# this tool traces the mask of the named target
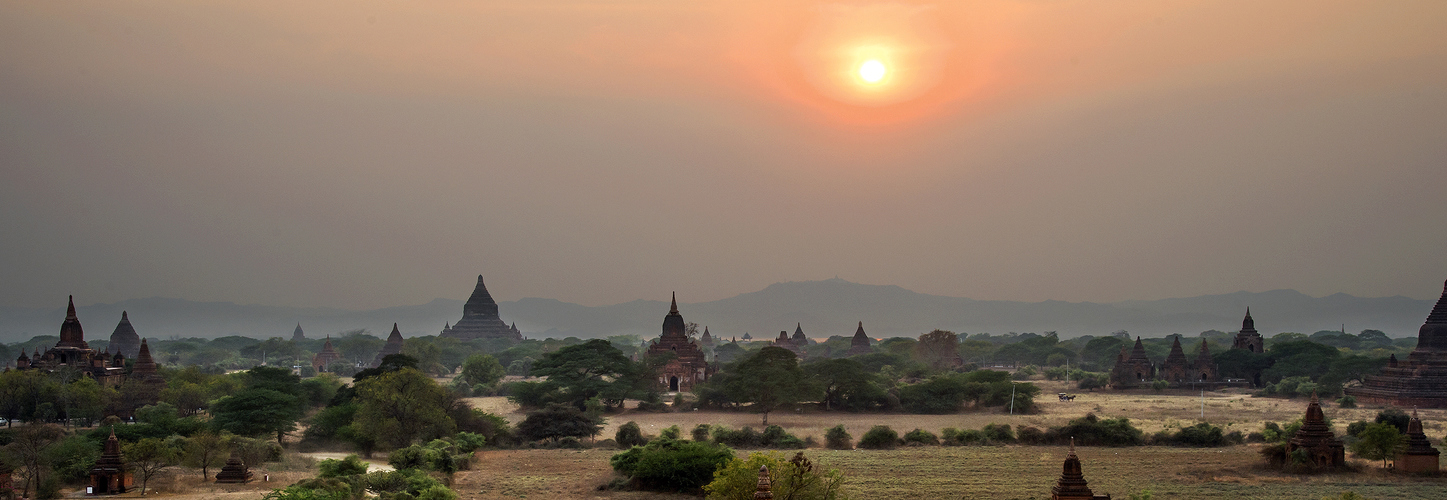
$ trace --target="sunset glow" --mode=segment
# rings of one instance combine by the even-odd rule
[[[861,79],[868,83],[872,84],[881,82],[884,78],[887,72],[886,66],[878,60],[871,59],[866,61],[860,65],[858,72]]]

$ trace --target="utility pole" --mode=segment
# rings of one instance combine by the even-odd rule
[[[1201,419],[1204,423],[1204,389],[1202,389],[1201,394]]]
[[[1012,392],[1010,406],[1010,415],[1014,416],[1013,415],[1013,406],[1015,395],[1016,382],[1012,380]]]

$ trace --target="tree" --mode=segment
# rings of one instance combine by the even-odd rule
[[[877,408],[885,404],[886,392],[880,385],[879,376],[867,371],[862,364],[852,359],[827,359],[810,363],[803,366],[805,372],[816,386],[823,390],[822,402],[827,410],[839,409],[853,411],[868,410]]]
[[[768,414],[781,406],[790,405],[814,396],[817,392],[799,367],[795,354],[780,347],[767,346],[740,362],[731,369],[723,384],[725,393],[733,400],[752,403],[754,408],[762,413],[762,425],[768,426]]]
[[[122,452],[129,466],[141,474],[142,486],[141,493],[144,497],[149,479],[158,472],[177,463],[179,453],[160,439],[154,438],[146,438],[124,446]]]
[[[532,365],[531,376],[546,377],[545,390],[554,393],[554,400],[571,404],[580,409],[584,408],[585,400],[599,396],[607,406],[621,406],[623,399],[638,396],[642,381],[648,380],[644,368],[632,362],[606,340],[594,339],[580,344],[567,346],[545,355]]]
[[[223,397],[214,404],[212,410],[214,426],[218,429],[246,436],[274,433],[279,444],[283,442],[284,435],[296,429],[296,421],[302,417],[298,397],[269,389],[252,388],[244,390],[232,396]]]
[[[201,469],[203,481],[209,478],[209,468],[223,463],[227,450],[227,439],[213,431],[201,431],[187,439],[184,458],[187,464]]]
[[[530,440],[556,440],[563,437],[589,437],[596,436],[601,430],[600,422],[594,418],[569,405],[551,405],[539,411],[531,413],[517,426],[517,431],[520,436]]]
[[[506,370],[493,356],[486,354],[474,354],[466,359],[463,363],[461,376],[469,385],[474,386],[481,384],[491,387],[506,375]]]
[[[915,359],[937,370],[947,370],[959,365],[960,359],[958,352],[958,335],[953,332],[938,329],[921,335],[913,347],[913,355]]]
[[[420,338],[412,338],[404,341],[403,353],[417,360],[417,368],[424,373],[443,375],[447,370],[441,362],[442,358],[442,353],[439,347],[428,339]]]
[[[41,483],[42,474],[48,467],[49,448],[64,436],[65,432],[61,427],[53,424],[31,424],[21,428],[16,432],[12,441],[3,448],[8,457],[7,461],[15,465],[23,478],[22,496],[29,497],[32,484],[38,488]]]
[[[379,444],[396,448],[405,447],[420,439],[428,440],[443,437],[455,432],[456,424],[448,413],[455,403],[449,396],[449,392],[430,378],[412,367],[375,376],[357,383],[356,392],[359,405],[353,421],[354,433],[377,440]]]
[[[1382,460],[1384,469],[1388,459],[1394,459],[1405,445],[1406,437],[1401,434],[1396,427],[1389,423],[1373,423],[1357,434],[1357,440],[1351,447],[1352,452],[1359,457],[1370,460]]]

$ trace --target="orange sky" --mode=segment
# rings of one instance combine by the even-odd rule
[[[486,274],[499,299],[540,296],[593,305],[680,293],[681,301],[711,300],[761,288],[771,282],[834,277],[980,299],[1113,301],[1282,288],[1314,293],[1435,297],[1446,272],[1440,223],[1447,117],[1447,4],[1440,2],[1079,1],[885,2],[529,1],[477,2],[10,2],[0,7],[0,186],[1,305],[49,306],[72,292],[82,304],[154,295],[248,303],[374,307],[465,296],[472,274]],[[889,82],[868,89],[850,76],[866,52],[889,60]]]

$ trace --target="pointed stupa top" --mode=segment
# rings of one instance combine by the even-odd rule
[[[387,341],[388,343],[397,342],[403,342],[403,338],[399,331],[398,324],[394,322],[393,328],[389,334]]]
[[[464,306],[464,316],[498,316],[498,307],[495,301],[486,288],[482,275],[479,274],[477,283],[474,291]]]
[[[1141,339],[1138,335],[1130,356],[1130,359],[1139,359],[1143,360],[1148,359]],[[1177,348],[1180,348],[1177,343]]]
[[[1424,323],[1420,328],[1417,346],[1410,359],[1421,358],[1416,351],[1428,352],[1447,351],[1447,285],[1444,285],[1444,291],[1442,296],[1436,304]]]
[[[159,377],[156,377],[157,365],[153,359],[148,346],[147,339],[142,338],[138,353],[134,363],[131,376],[141,380],[155,380],[160,381]]]
[[[1201,344],[1197,360],[1198,363],[1204,363],[1208,364],[1212,362],[1212,359],[1208,347],[1207,340],[1203,338]]]
[[[67,313],[60,330],[60,339],[56,346],[59,347],[73,347],[85,349],[89,347],[84,340],[83,328],[78,320],[72,296],[68,299]]]
[[[1256,333],[1256,329],[1254,327],[1254,320],[1251,315],[1249,305],[1243,320],[1243,325],[1241,329],[1241,333]]]
[[[1062,468],[1062,474],[1057,483],[1052,489],[1053,498],[1093,498],[1093,493],[1088,486],[1088,482],[1084,479],[1080,460],[1074,450],[1074,440],[1072,436],[1069,450]]]
[[[661,339],[686,339],[686,325],[677,307],[676,296],[676,292],[674,292],[670,307],[670,311],[666,314],[662,327]]]
[[[298,322],[294,330],[292,340],[297,341],[305,340],[305,336],[303,330],[301,326]]]
[[[138,334],[129,320],[127,311],[123,311],[122,318],[111,335],[109,345],[107,351],[111,348],[116,348],[118,353],[122,353],[131,356],[135,356],[139,348],[140,338]]]
[[[852,338],[851,345],[860,345],[869,346],[869,338],[864,330],[862,326],[862,320],[858,324],[857,329]]]
[[[1181,336],[1177,335],[1173,339],[1173,343],[1166,359],[1166,363],[1186,363],[1186,358],[1182,346],[1180,342]]]
[[[1436,471],[1438,467],[1440,452],[1433,447],[1423,431],[1422,423],[1414,406],[1406,434],[1407,442],[1403,453],[1405,462],[1416,462],[1415,456],[1426,456],[1431,458],[1426,459],[1421,471]],[[1410,464],[1399,462],[1400,466],[1406,466]],[[1407,466],[1402,468],[1411,471]]]
[[[705,326],[705,330],[699,340],[706,345],[711,345],[714,339],[713,339],[707,326]]]
[[[793,339],[796,344],[802,346],[806,345],[808,341],[807,337],[802,330],[801,323],[797,323],[796,326],[796,330],[793,335]]]
[[[1443,294],[1435,305],[1433,310],[1429,315],[1426,321],[1427,324],[1447,324],[1447,283],[1444,283],[1444,290]]]

